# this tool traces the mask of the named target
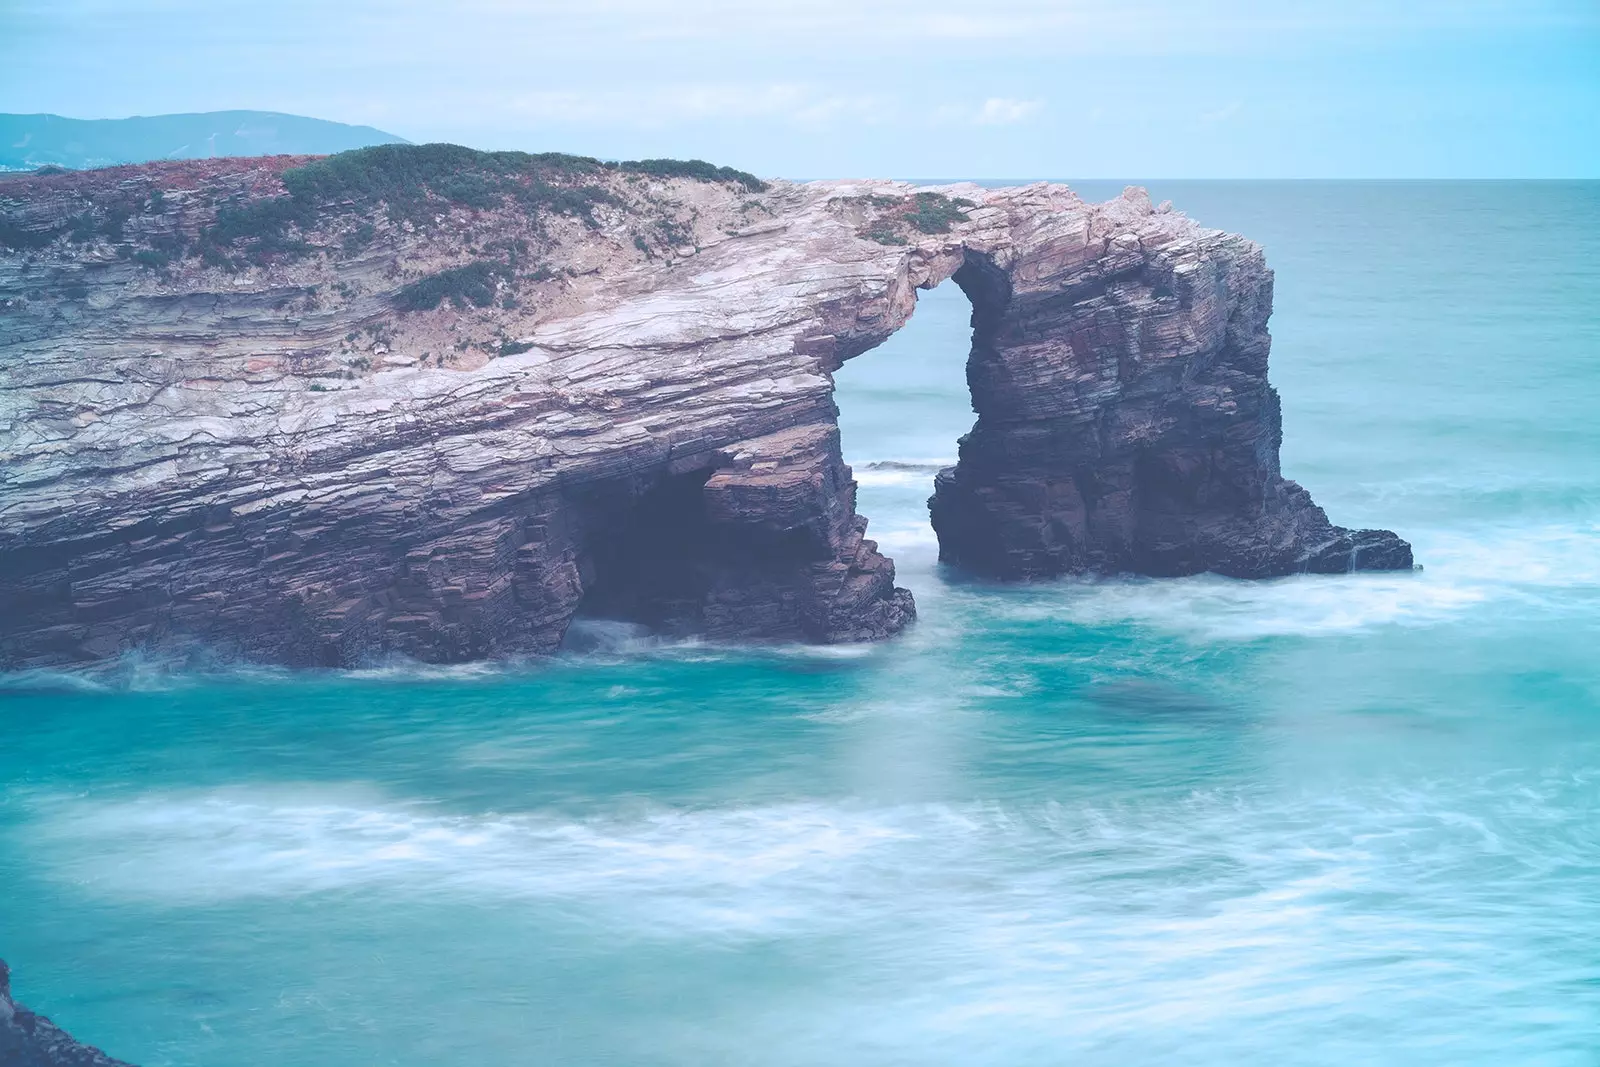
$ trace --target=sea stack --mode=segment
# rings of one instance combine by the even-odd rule
[[[1278,575],[1411,566],[1410,546],[1390,532],[1341,529],[1279,470],[1280,408],[1266,375],[1273,276],[1252,241],[1203,227],[1136,190],[1090,205],[1063,185],[919,188],[891,181],[777,183],[697,162],[597,160],[394,144],[335,156],[177,162],[7,180],[0,204],[0,668],[95,662],[137,648],[204,648],[266,662],[340,666],[395,653],[433,662],[553,651],[578,613],[633,619],[664,631],[740,640],[860,641],[896,634],[916,612],[855,510],[855,485],[840,452],[831,372],[882,342],[911,316],[917,291],[953,278],[975,306],[968,375],[978,420],[930,501],[944,559],[978,575],[1011,580],[1077,573]]]

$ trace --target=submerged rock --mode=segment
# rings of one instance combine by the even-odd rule
[[[114,1059],[89,1046],[79,1043],[45,1017],[34,1013],[12,1000],[9,983],[9,969],[4,961],[0,959],[0,1063],[8,1067],[132,1067],[123,1061]]]
[[[185,162],[10,181],[0,212],[0,666],[54,665],[191,642],[257,659],[332,666],[392,652],[435,661],[554,650],[579,612],[727,639],[872,640],[898,632],[916,611],[855,511],[855,482],[840,453],[831,372],[885,340],[913,311],[917,291],[953,277],[974,303],[970,381],[978,419],[954,467],[939,474],[930,508],[945,560],[983,575],[1012,579],[1085,572],[1259,576],[1411,565],[1409,546],[1390,533],[1337,528],[1279,468],[1280,406],[1266,378],[1272,277],[1258,246],[1152,205],[1140,190],[1094,206],[1063,186],[917,188],[898,182],[765,183],[728,169],[658,160],[627,164],[426,146],[389,146],[333,157]]]

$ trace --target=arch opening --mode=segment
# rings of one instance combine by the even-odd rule
[[[843,456],[858,485],[857,511],[870,520],[872,534],[885,554],[895,560],[901,579],[911,579],[920,596],[937,561],[938,545],[929,515],[928,501],[939,472],[956,464],[960,440],[973,429],[975,418],[971,380],[980,334],[998,319],[992,305],[1002,299],[1003,273],[990,266],[990,275],[971,263],[971,257],[951,277],[917,293],[917,304],[908,320],[878,346],[846,362],[833,373]]]

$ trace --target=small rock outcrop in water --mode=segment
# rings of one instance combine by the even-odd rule
[[[122,1061],[113,1059],[96,1049],[79,1043],[45,1017],[34,1013],[12,1000],[9,985],[9,970],[4,961],[0,959],[0,1065],[7,1067],[131,1067]]]
[[[913,311],[916,291],[953,277],[975,305],[969,377],[978,418],[955,467],[939,474],[931,509],[945,559],[982,575],[1009,579],[1086,572],[1275,574],[1410,566],[1410,547],[1388,532],[1339,529],[1278,468],[1280,408],[1266,377],[1272,278],[1258,246],[1153,205],[1139,189],[1097,206],[1061,186],[920,189],[896,182],[770,183],[706,163],[625,162],[389,145],[334,157],[187,162],[11,180],[0,198],[0,666],[54,665],[191,642],[264,660],[335,665],[393,651],[433,661],[554,650],[575,614],[602,615],[721,638],[856,641],[893,635],[915,612],[855,510],[855,483],[840,454],[831,372],[885,340]]]

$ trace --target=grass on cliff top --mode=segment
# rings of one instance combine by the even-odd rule
[[[613,165],[619,171],[663,178],[685,178],[706,182],[717,182],[735,184],[750,192],[763,192],[770,188],[769,184],[749,173],[724,166],[717,166],[702,160],[648,159],[633,161],[626,161]]]
[[[749,191],[766,190],[767,184],[747,173],[697,160],[657,159],[608,163],[593,158],[556,153],[486,152],[449,144],[402,145],[384,144],[342,153],[286,170],[281,177],[288,195],[271,200],[225,207],[205,236],[216,247],[230,247],[240,240],[253,240],[253,256],[303,250],[287,236],[290,226],[308,228],[325,216],[382,203],[392,219],[423,225],[451,205],[483,210],[504,206],[508,198],[529,212],[576,216],[595,226],[593,211],[598,205],[619,203],[615,195],[594,181],[614,172],[735,184]]]
[[[699,160],[646,159],[616,163],[559,153],[487,152],[449,144],[384,144],[341,153],[286,170],[281,176],[287,195],[265,200],[237,198],[220,206],[215,221],[202,232],[200,245],[216,255],[239,249],[257,263],[275,254],[303,255],[310,247],[291,236],[293,229],[309,229],[331,216],[357,212],[382,204],[393,221],[424,225],[453,205],[481,210],[502,207],[510,200],[529,212],[578,217],[593,225],[595,207],[620,202],[602,183],[606,176],[618,173],[732,184],[748,191],[763,191],[769,186],[751,174]],[[45,247],[67,230],[63,227],[32,230],[0,211],[0,245],[21,250]]]
[[[939,193],[924,192],[915,194],[912,210],[904,215],[906,221],[921,232],[932,234],[949,232],[953,223],[969,221],[969,216],[962,209],[976,206],[974,202],[963,198],[951,198]]]
[[[908,199],[878,195],[844,198],[848,201],[867,205],[881,212],[863,229],[858,231],[861,236],[885,245],[905,245],[910,243],[899,228],[902,223],[926,234],[948,233],[954,223],[970,221],[970,217],[964,209],[977,206],[973,201],[962,198],[952,198],[940,193],[920,192]]]

